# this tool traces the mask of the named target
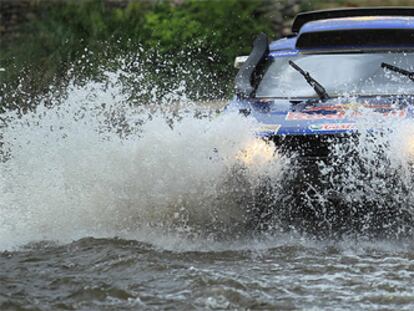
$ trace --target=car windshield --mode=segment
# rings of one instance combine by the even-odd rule
[[[382,63],[387,63],[409,71],[414,71],[414,53],[361,53],[359,54],[336,54],[302,55],[290,57],[276,57],[272,60],[259,85],[256,92],[256,97],[299,98],[317,97],[316,93],[300,73],[289,65],[289,60],[293,61],[322,85],[331,97],[345,96],[406,95],[414,95],[414,82],[407,77],[395,72],[380,67]]]

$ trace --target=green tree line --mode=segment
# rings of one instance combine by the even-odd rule
[[[125,7],[110,7],[102,0],[84,0],[86,1],[42,2],[36,6],[36,18],[22,25],[18,36],[10,40],[3,38],[0,53],[0,67],[4,68],[0,75],[3,85],[14,85],[19,81],[18,77],[24,76],[24,86],[29,92],[38,93],[47,88],[52,81],[63,77],[68,68],[77,64],[87,52],[88,61],[95,65],[87,67],[86,74],[96,74],[99,67],[119,56],[131,55],[139,50],[148,52],[145,59],[153,59],[153,67],[160,60],[168,59],[171,66],[183,65],[186,61],[196,67],[209,69],[224,81],[231,78],[234,73],[231,66],[235,55],[248,53],[252,40],[256,34],[263,31],[272,35],[271,20],[258,17],[257,8],[261,5],[261,0],[242,0],[206,1],[188,0],[178,4],[172,1],[132,1]]]

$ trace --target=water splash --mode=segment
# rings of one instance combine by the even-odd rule
[[[37,99],[36,110],[24,113],[10,111],[1,116],[7,126],[2,128],[2,161],[0,165],[0,248],[10,248],[34,241],[51,240],[65,242],[88,236],[99,237],[123,237],[158,243],[167,247],[190,239],[198,241],[196,245],[218,238],[237,239],[252,228],[266,231],[259,239],[279,236],[280,231],[310,229],[315,232],[350,234],[353,230],[366,233],[373,229],[394,232],[407,231],[406,221],[401,228],[402,220],[413,214],[412,147],[409,143],[414,135],[412,123],[380,120],[374,115],[360,120],[358,126],[361,130],[357,139],[330,141],[330,161],[318,163],[318,186],[307,176],[300,176],[301,172],[295,154],[288,157],[272,152],[275,147],[256,140],[254,134],[257,124],[252,120],[235,113],[216,115],[211,106],[203,107],[186,96],[186,86],[183,82],[169,92],[158,92],[145,75],[127,72],[123,67],[116,71],[107,71],[101,82],[87,81],[80,84],[74,80],[63,90],[51,88],[49,93]],[[252,147],[260,152],[245,154]],[[379,125],[389,130],[371,130]],[[302,184],[297,187],[298,175]]]
[[[388,237],[400,237],[412,234],[412,221],[414,214],[414,203],[413,162],[412,143],[414,135],[414,127],[411,121],[407,120],[403,121],[381,118],[378,113],[368,113],[357,122],[358,134],[349,136],[327,138],[329,145],[329,159],[320,162],[313,168],[317,171],[312,181],[304,182],[305,186],[300,189],[302,193],[293,195],[301,196],[302,205],[299,212],[296,208],[291,208],[298,216],[313,220],[309,223],[300,225],[310,227],[312,231],[328,233],[330,236],[338,234],[342,236],[358,234]],[[303,212],[304,208],[309,213]]]
[[[255,123],[237,114],[228,114],[217,117],[208,109],[198,108],[186,98],[179,101],[180,97],[173,93],[156,105],[134,106],[129,103],[129,96],[120,84],[119,73],[108,73],[106,82],[89,82],[80,86],[73,82],[67,88],[65,96],[57,96],[52,104],[40,101],[36,110],[22,115],[11,111],[5,115],[7,125],[2,133],[7,160],[0,164],[0,212],[1,216],[0,235],[0,247],[8,247],[38,240],[68,241],[87,236],[119,236],[135,234],[138,239],[151,235],[148,231],[171,232],[189,237],[199,234],[207,235],[218,233],[224,235],[236,231],[240,232],[247,225],[248,201],[244,199],[251,194],[258,181],[258,169],[251,170],[241,165],[237,155],[253,138]],[[261,175],[278,176],[279,161],[275,157],[262,166]],[[185,111],[179,106],[184,102],[186,107]]]

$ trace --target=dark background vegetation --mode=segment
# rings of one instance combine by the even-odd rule
[[[100,70],[114,65],[116,59],[129,61],[131,71],[138,65],[149,73],[154,82],[166,86],[172,78],[185,78],[190,80],[190,88],[197,90],[196,95],[203,98],[226,96],[229,92],[234,75],[233,62],[235,56],[249,53],[253,38],[260,32],[266,32],[272,39],[287,33],[289,20],[299,11],[341,6],[376,5],[409,5],[412,1],[379,1],[361,0],[357,1],[245,0],[212,0],[208,1],[186,0],[155,1],[151,0],[80,0],[76,1],[42,0],[0,0],[1,9],[0,40],[0,100],[5,104],[10,93],[18,87],[29,97],[47,91],[50,85],[64,84],[70,75],[68,71],[83,77],[99,77]],[[201,87],[200,78],[203,74],[207,77],[211,77],[208,87]],[[178,72],[190,72],[192,76],[179,76]]]

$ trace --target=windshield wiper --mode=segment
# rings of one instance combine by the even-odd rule
[[[410,80],[414,81],[414,72],[409,71],[402,68],[385,63],[382,63],[381,66],[382,68],[386,68],[387,69],[403,75],[408,77]]]
[[[330,97],[329,96],[325,88],[307,72],[306,72],[295,63],[293,61],[289,60],[289,65],[291,66],[297,71],[305,78],[307,82],[315,91],[321,100],[326,100]]]

